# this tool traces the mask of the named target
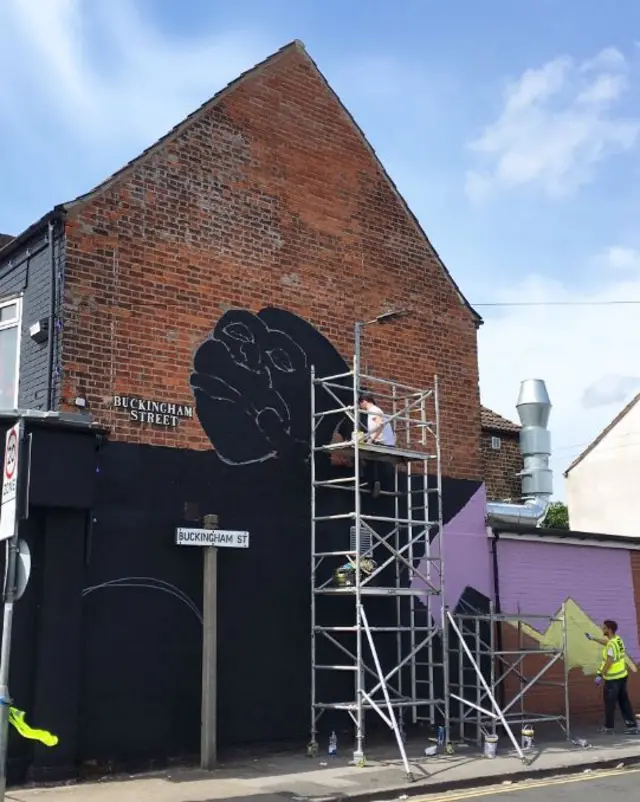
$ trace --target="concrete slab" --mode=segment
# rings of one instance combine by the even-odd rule
[[[640,736],[604,736],[592,740],[589,749],[561,742],[544,744],[533,753],[530,765],[524,766],[516,755],[506,751],[506,743],[496,760],[486,760],[474,747],[460,748],[451,756],[423,757],[423,744],[409,746],[410,763],[416,781],[406,784],[402,765],[392,747],[372,749],[365,768],[350,766],[348,757],[326,758],[308,758],[302,755],[280,754],[267,757],[236,759],[221,763],[219,768],[209,773],[183,768],[161,773],[107,778],[101,781],[45,788],[12,789],[7,793],[11,802],[173,802],[221,802],[245,799],[254,802],[343,799],[357,800],[396,799],[405,795],[416,795],[566,773],[598,768],[640,763]]]

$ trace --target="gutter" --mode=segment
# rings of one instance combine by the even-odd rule
[[[53,375],[54,357],[54,341],[56,337],[56,311],[57,289],[57,276],[55,258],[55,232],[54,223],[51,219],[48,223],[49,254],[50,264],[50,299],[49,322],[49,334],[47,344],[47,390],[46,409],[52,412],[55,402],[55,392]]]
[[[19,250],[36,235],[38,231],[44,229],[47,224],[51,222],[58,222],[64,219],[66,211],[64,205],[58,205],[18,235],[0,250],[0,261],[7,260],[14,252]]]
[[[498,548],[499,534],[494,531],[491,545],[491,549],[493,572],[493,582],[495,613],[499,616],[502,612],[501,603],[499,573]],[[503,646],[503,636],[502,621],[498,620],[496,624],[496,639],[497,651],[501,653],[504,651]],[[505,707],[506,702],[505,687],[503,682],[500,682],[498,689],[499,703],[501,708]],[[502,663],[501,658],[498,662]]]

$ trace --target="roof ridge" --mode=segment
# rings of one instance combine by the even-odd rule
[[[327,88],[332,94],[369,151],[383,176],[405,212],[412,221],[419,234],[428,245],[438,265],[455,290],[459,298],[475,319],[478,326],[483,324],[483,319],[466,298],[448,270],[416,216],[393,180],[360,126],[339,96],[315,61],[304,48],[304,53],[312,64]]]
[[[638,392],[620,411],[600,432],[589,444],[570,464],[564,472],[564,476],[567,477],[570,471],[586,457],[604,438],[628,413],[640,400],[640,392]]]
[[[447,268],[412,210],[387,171],[364,132],[331,85],[300,39],[294,39],[250,68],[244,71],[143,151],[90,190],[67,202],[55,207],[53,211],[59,214],[66,214],[98,194],[104,191],[140,163],[176,137],[198,117],[220,102],[225,96],[245,81],[292,50],[298,50],[311,65],[339,106],[369,152],[384,179],[407,216],[412,222],[419,235],[428,246],[436,262],[456,293],[461,304],[465,306],[474,319],[477,326],[483,323],[482,317],[472,306],[465,296]]]
[[[67,202],[61,204],[65,211],[72,209],[88,200],[96,194],[105,190],[113,183],[120,179],[143,160],[176,137],[192,122],[218,103],[225,96],[247,79],[278,59],[287,52],[294,49],[298,49],[309,58],[303,42],[298,39],[294,39],[281,47],[256,64],[242,72],[208,99],[135,157],[90,190]]]

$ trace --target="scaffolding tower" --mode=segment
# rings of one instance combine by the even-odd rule
[[[559,724],[567,738],[571,740],[569,692],[569,666],[567,650],[567,618],[565,605],[554,615],[527,614],[520,611],[513,613],[497,613],[492,602],[488,614],[468,612],[449,615],[449,624],[457,637],[451,638],[452,662],[457,664],[457,672],[453,665],[450,680],[450,698],[459,704],[458,714],[452,714],[452,723],[457,723],[460,741],[474,739],[480,745],[484,734],[496,735],[497,727],[501,724],[520,756],[524,758],[513,734],[513,729],[551,722]],[[534,692],[541,688],[554,688],[562,692],[562,707],[553,711],[536,710],[537,704]],[[531,636],[534,631],[543,636],[538,644]]]
[[[408,780],[412,778],[404,746],[406,721],[442,722],[449,742],[448,651],[444,599],[444,558],[438,384],[436,376],[429,388],[418,388],[360,373],[358,343],[352,371],[330,376],[318,376],[311,370],[311,689],[311,750],[318,750],[318,720],[329,711],[347,712],[355,728],[354,763],[365,763],[365,713],[372,710],[394,733]],[[375,396],[396,433],[396,446],[371,443],[361,430],[358,398],[364,388]],[[393,479],[376,499],[360,474],[365,462],[382,462]],[[344,696],[336,699],[335,687],[342,689]],[[327,674],[334,678],[330,684],[323,682]],[[336,435],[342,422],[342,438]],[[327,430],[335,434],[328,442]]]

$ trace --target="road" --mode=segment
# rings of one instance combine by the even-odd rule
[[[412,802],[471,802],[484,799],[491,800],[497,799],[501,802],[599,802],[616,797],[630,800],[640,799],[640,768],[627,770],[584,773],[577,776],[514,784],[513,787],[505,785],[495,787],[433,795],[427,795],[414,798]]]

